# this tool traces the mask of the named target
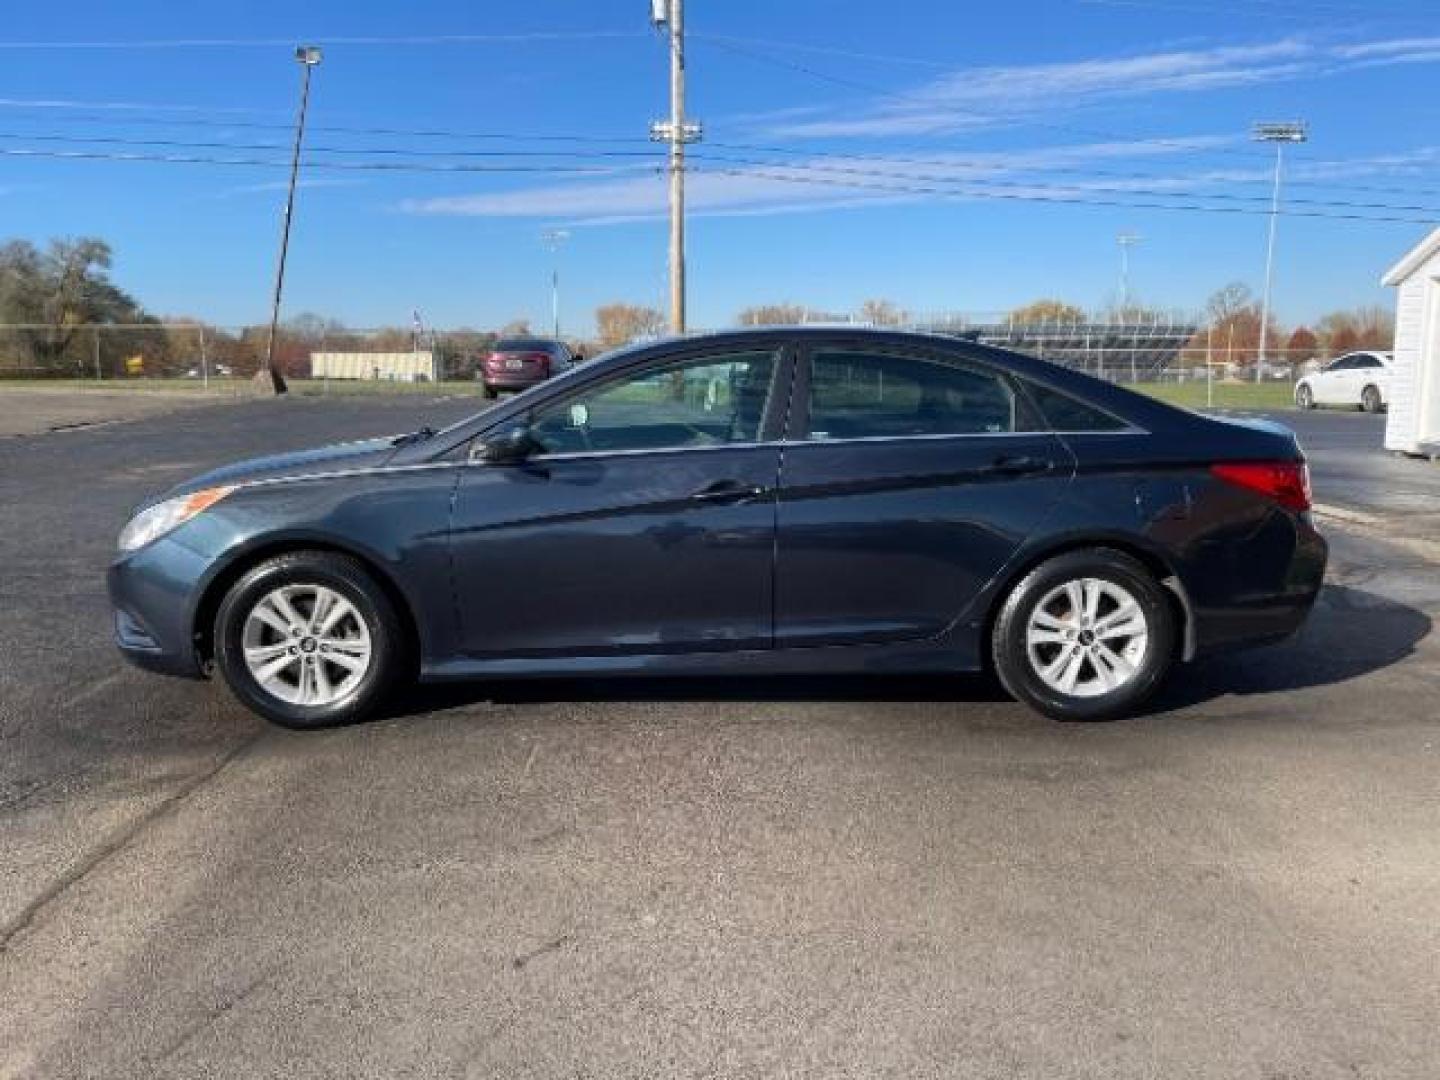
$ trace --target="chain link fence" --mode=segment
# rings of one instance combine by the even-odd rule
[[[1000,319],[950,316],[906,319],[905,326],[1005,347],[1192,406],[1280,408],[1293,402],[1294,381],[1330,359],[1321,352],[1269,348],[1262,363],[1254,343],[1238,343],[1232,335],[1179,319],[1136,322],[1013,323]],[[25,383],[77,389],[143,389],[239,396],[252,393],[251,379],[265,364],[268,327],[174,323],[74,326],[0,325],[0,383]],[[409,331],[336,329],[305,333],[283,326],[274,347],[276,365],[296,394],[425,393],[475,393],[480,363],[498,335],[470,329]],[[600,350],[586,345],[586,356]]]

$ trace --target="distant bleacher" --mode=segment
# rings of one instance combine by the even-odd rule
[[[1006,321],[965,323],[940,321],[918,325],[917,329],[952,335],[1020,352],[1113,380],[1154,379],[1171,366],[1199,329],[1198,324],[1190,321],[1045,323],[1014,323]]]

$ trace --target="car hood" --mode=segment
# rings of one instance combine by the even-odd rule
[[[190,479],[165,492],[160,498],[168,498],[210,487],[377,467],[389,461],[396,452],[394,435],[248,459],[215,469]]]

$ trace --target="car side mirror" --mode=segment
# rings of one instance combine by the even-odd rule
[[[542,446],[532,433],[528,426],[520,425],[491,436],[477,446],[471,459],[494,465],[508,465],[521,463],[542,450]]]

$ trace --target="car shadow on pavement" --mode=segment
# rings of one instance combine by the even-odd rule
[[[410,691],[405,700],[394,703],[385,714],[390,717],[410,716],[483,703],[510,705],[566,703],[681,702],[953,702],[995,703],[1009,700],[1003,689],[988,674],[958,674],[954,675],[889,675],[649,676],[510,678],[495,681],[421,686]]]
[[[385,711],[392,718],[412,716],[484,703],[517,705],[565,702],[923,702],[998,703],[1009,699],[992,675],[968,675],[817,675],[648,677],[644,676],[514,679],[417,687]],[[1381,670],[1409,656],[1432,629],[1432,619],[1422,611],[1355,587],[1331,585],[1325,587],[1308,621],[1296,637],[1275,646],[1212,657],[1177,667],[1158,695],[1142,711],[1148,715],[1189,707],[1228,695],[1267,694],[1336,684]]]
[[[1378,672],[1408,658],[1432,630],[1433,620],[1424,611],[1359,588],[1326,584],[1308,620],[1294,637],[1273,646],[1212,656],[1178,668],[1144,711],[1149,714],[1183,708],[1228,695],[1265,694],[1330,686]]]

